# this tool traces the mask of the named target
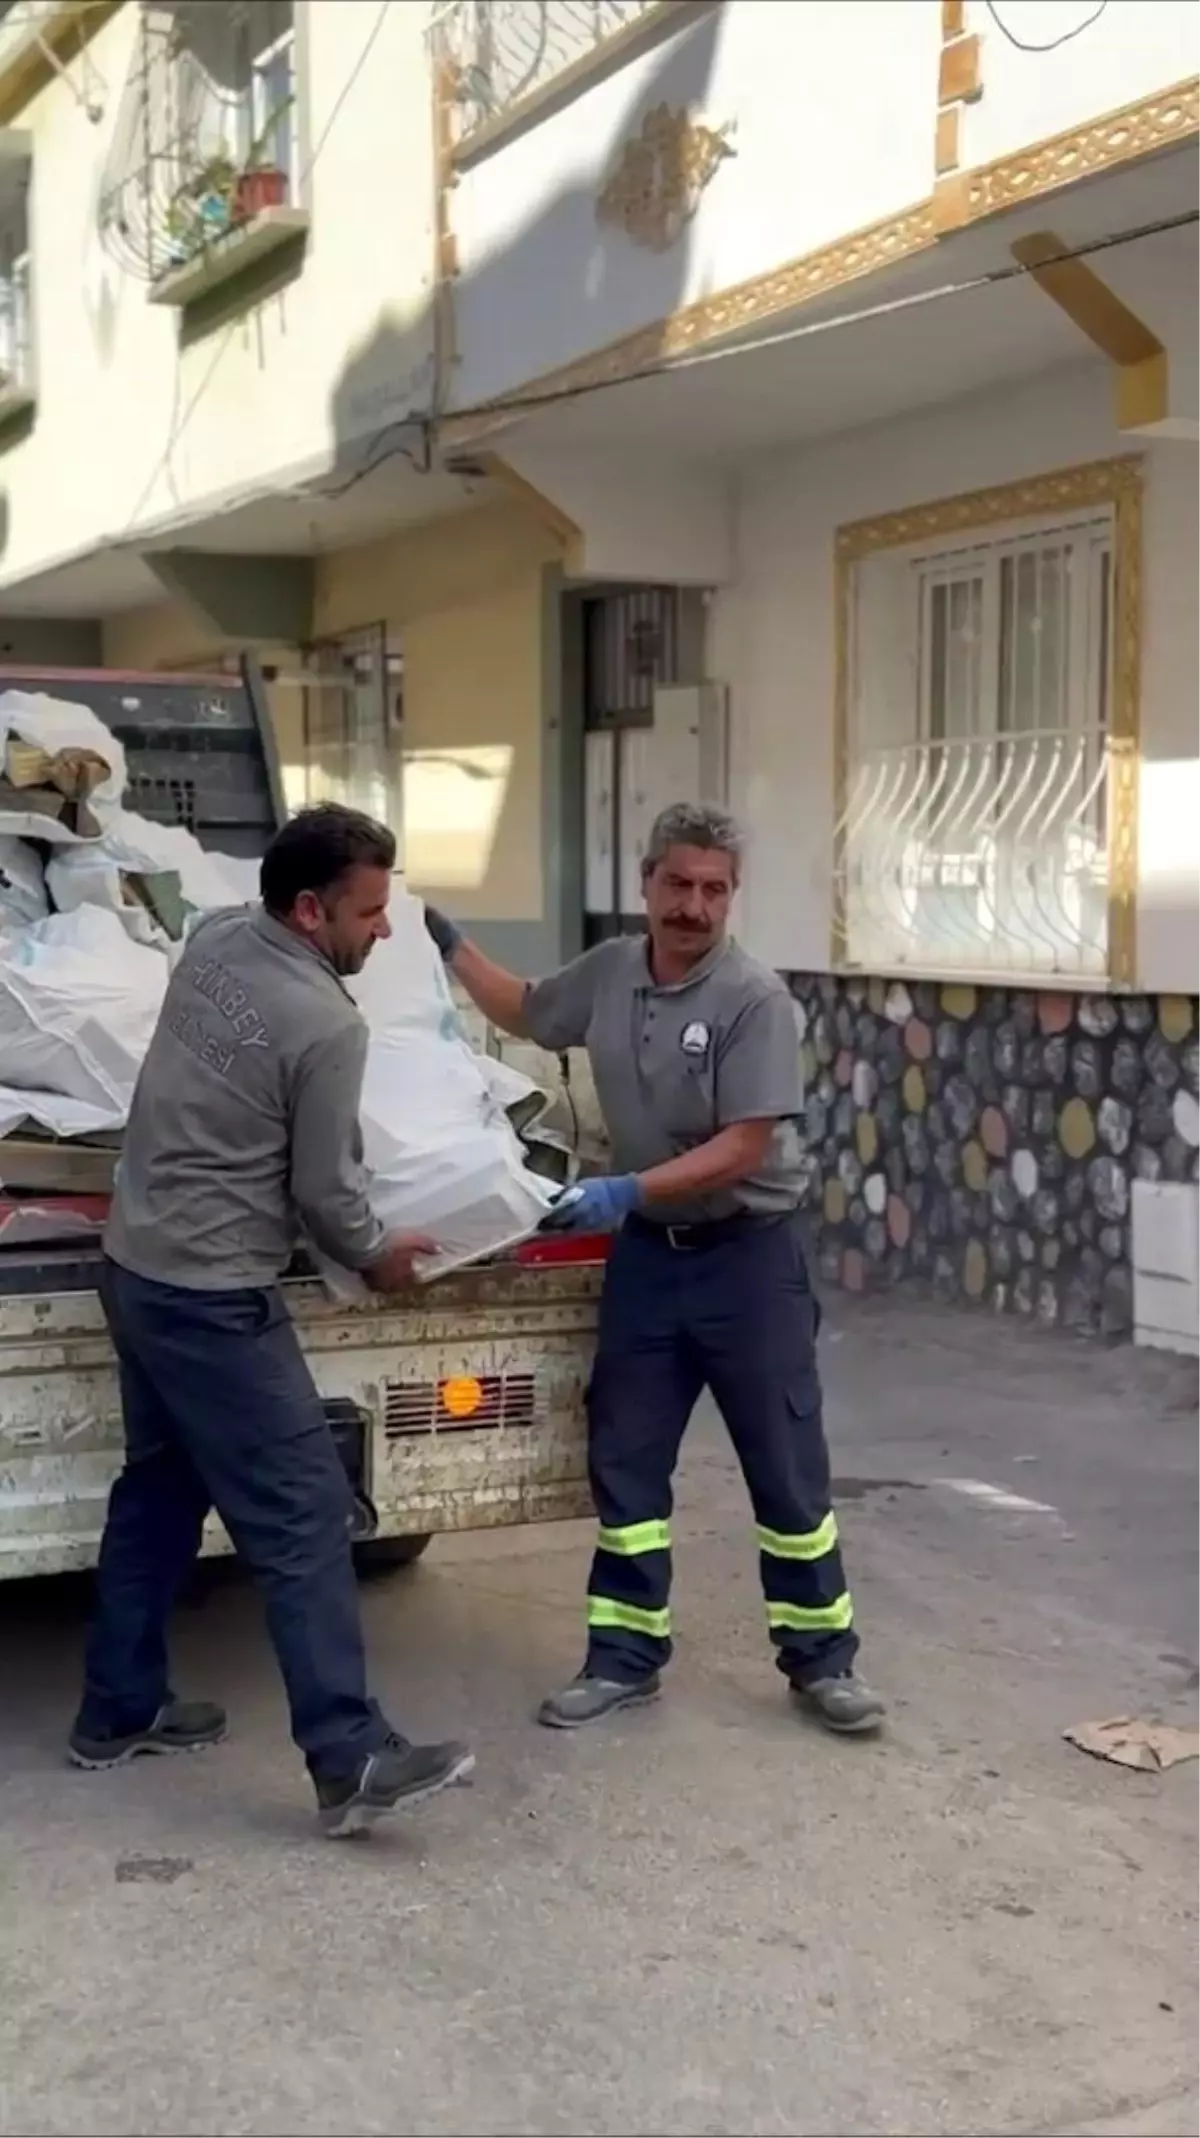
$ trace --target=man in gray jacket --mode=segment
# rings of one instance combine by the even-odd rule
[[[170,1687],[165,1632],[170,1609],[199,1549],[203,1522],[213,1506],[261,1586],[297,1743],[306,1756],[325,1832],[341,1836],[465,1776],[474,1762],[462,1744],[413,1745],[394,1731],[369,1693],[350,1537],[351,1491],[278,1285],[303,1233],[382,1293],[410,1282],[413,1258],[434,1244],[416,1235],[386,1235],[368,1200],[358,1117],[367,1046],[366,1024],[343,983],[386,936],[395,842],[389,830],[355,811],[330,805],[300,813],[277,834],[261,864],[262,904],[211,915],[188,936],[137,1084],[106,1235],[101,1298],[118,1357],[127,1461],[112,1490],[98,1573],[98,1606],[87,1649],[84,1696],[68,1745],[74,1764],[110,1768],[139,1754],[195,1750],[224,1736],[226,1716],[215,1704],[177,1700]]]

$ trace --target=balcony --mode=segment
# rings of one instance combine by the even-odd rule
[[[430,38],[434,65],[454,105],[456,146],[472,143],[592,68],[596,60],[633,41],[641,29],[688,5],[686,0],[442,0],[432,11]]]
[[[302,251],[309,218],[298,197],[293,10],[289,0],[248,0],[217,8],[205,0],[179,0],[177,5],[143,10],[138,57],[125,93],[99,210],[100,235],[110,255],[150,284],[152,301],[185,309],[282,252]]]

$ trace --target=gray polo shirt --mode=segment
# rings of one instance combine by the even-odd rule
[[[381,1252],[385,1231],[369,1206],[358,1115],[368,1040],[366,1024],[333,968],[321,955],[258,906],[212,914],[194,927],[183,948],[135,1090],[104,1242],[112,1259],[135,1274],[198,1291],[270,1286],[285,1269],[304,1233],[344,1267],[363,1268]]]
[[[655,1205],[653,1219],[679,1224],[721,1219],[743,1212],[788,1212],[802,1200],[801,1150],[797,1122],[802,1106],[800,1051],[791,998],[779,977],[726,939],[680,983],[658,987],[650,974],[645,937],[626,937],[596,947],[555,974],[532,984],[526,996],[525,1027],[533,1041],[553,1052],[586,1046],[617,1173],[643,1172],[705,1143],[725,1127],[747,1120],[776,1120],[777,1128],[760,1171],[731,1187],[685,1205]]]

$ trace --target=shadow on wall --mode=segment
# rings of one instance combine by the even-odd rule
[[[647,365],[664,349],[653,330],[679,307],[688,286],[694,226],[685,223],[675,244],[665,251],[648,250],[600,221],[596,207],[615,156],[636,137],[646,115],[659,103],[703,109],[716,55],[721,16],[714,10],[671,37],[653,57],[655,64],[640,74],[641,90],[621,116],[619,129],[592,161],[575,156],[572,165],[586,164],[586,175],[559,188],[538,215],[449,284],[450,338],[464,345],[464,320],[484,320],[488,337],[528,355],[506,391],[519,400],[522,387],[566,361],[593,354],[632,331],[647,330]],[[349,356],[331,396],[332,429],[348,479],[397,455],[419,454],[421,420],[435,415],[433,365],[413,356],[429,334],[428,317],[417,328],[386,321]],[[440,409],[461,418],[473,411],[461,384],[470,388],[474,348],[467,344],[442,367]],[[478,172],[519,148],[522,136],[506,135],[474,165]],[[553,117],[553,101],[530,118],[529,132]],[[620,66],[614,61],[608,78],[620,80]],[[500,366],[490,363],[489,379],[499,376]],[[583,95],[598,78],[589,76]]]
[[[563,546],[548,517],[539,550],[532,510],[529,546],[505,553],[501,493],[483,477],[449,471],[437,451],[434,379],[413,357],[431,328],[428,314],[418,327],[385,320],[349,356],[330,396],[337,471],[325,491],[337,501],[355,494],[361,522],[412,528],[413,550],[396,554],[402,585],[382,585],[377,570],[340,588],[337,630],[394,626],[392,645],[404,658],[402,719],[394,723],[393,748],[405,750],[404,815],[414,881],[448,897],[485,890],[489,910],[516,913],[530,908],[511,901],[508,886],[525,875],[537,886],[544,854],[552,878],[560,875],[564,817],[542,812],[547,778],[565,787],[561,732],[551,736],[553,756],[540,745],[558,724],[563,676],[557,598]],[[647,363],[660,351],[653,331],[686,297],[693,233],[688,224],[667,252],[650,252],[597,219],[597,200],[619,148],[636,136],[647,113],[662,102],[703,107],[720,28],[715,12],[638,62],[639,91],[594,159],[573,157],[570,181],[500,250],[450,284],[443,323],[462,341],[464,320],[486,322],[505,352],[521,351],[513,391],[572,356],[587,356],[631,330],[648,330]],[[441,401],[460,417],[467,410],[455,380],[480,372],[469,345],[440,378]],[[492,600],[471,601],[469,553],[479,555]],[[436,656],[430,591],[435,579],[455,588],[443,602]],[[483,513],[493,501],[498,554],[487,558]],[[530,735],[513,750],[505,691],[516,723],[532,722]],[[458,553],[444,573],[425,571],[435,548]],[[478,166],[520,151],[509,135]],[[354,544],[372,538],[361,530],[345,537]]]
[[[624,227],[597,213],[599,197],[617,170],[629,177],[628,153],[638,142],[644,120],[658,107],[705,115],[722,28],[722,9],[712,9],[678,28],[658,47],[596,67],[577,96],[541,103],[523,134],[506,134],[493,150],[483,150],[470,164],[472,188],[501,193],[498,171],[504,157],[527,168],[532,135],[540,131],[555,156],[577,173],[578,182],[557,191],[542,213],[486,254],[460,291],[463,322],[483,321],[501,344],[501,361],[492,347],[483,370],[479,334],[464,342],[460,379],[450,387],[446,402],[457,411],[489,393],[502,375],[517,392],[522,382],[665,319],[684,299],[694,231],[687,222],[673,247],[635,242]],[[668,147],[656,173],[647,172],[637,206],[654,223],[660,183],[678,176]],[[651,340],[645,361],[658,354]],[[589,332],[588,321],[604,321]]]

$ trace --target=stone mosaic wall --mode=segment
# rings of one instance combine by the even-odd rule
[[[1100,997],[794,975],[806,1079],[810,1190],[819,1268],[824,1279],[855,1291],[908,1279],[924,1280],[944,1297],[960,1297],[1082,1332],[1120,1335],[1131,1327],[1130,1186],[1132,1178],[1196,1181],[1200,1130],[1196,1002],[1183,997]]]

